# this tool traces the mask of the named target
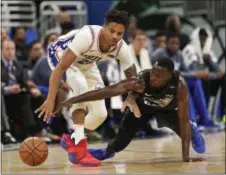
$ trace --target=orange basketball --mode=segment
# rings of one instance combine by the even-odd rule
[[[26,164],[32,166],[37,166],[43,163],[46,159],[48,155],[48,148],[46,142],[41,139],[37,137],[29,137],[22,142],[20,146],[19,152],[21,160]]]

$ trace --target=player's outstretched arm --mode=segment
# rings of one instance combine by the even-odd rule
[[[62,108],[63,107],[69,107],[73,104],[78,103],[90,101],[94,101],[112,97],[130,92],[130,91],[143,92],[145,85],[144,83],[138,83],[136,78],[131,78],[122,81],[116,84],[97,90],[90,91],[75,97],[73,97],[61,103],[56,111],[56,112]]]
[[[62,75],[73,62],[76,58],[76,55],[69,49],[67,49],[59,63],[53,71],[50,77],[49,84],[49,92],[46,100],[41,107],[40,107],[34,112],[40,112],[39,116],[40,118],[43,114],[44,116],[44,121],[48,121],[52,114],[54,107],[55,104],[54,104],[58,88],[62,79]]]
[[[189,116],[189,101],[188,103],[189,96],[188,89],[185,81],[181,76],[180,78],[178,88],[177,96],[178,100],[178,112],[180,128],[180,136],[182,140],[182,157],[184,162],[189,162],[202,161],[206,159],[200,158],[191,158],[189,155],[190,144],[191,138],[191,126]]]
[[[187,161],[189,158],[189,152],[191,137],[191,127],[189,117],[188,98],[188,89],[186,83],[182,77],[180,77],[178,88],[177,96],[178,100],[178,112],[180,128],[180,136],[182,140],[182,155],[183,161]]]

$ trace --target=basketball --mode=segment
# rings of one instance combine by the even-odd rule
[[[26,164],[32,166],[37,166],[43,163],[46,159],[48,155],[48,148],[46,142],[41,139],[37,137],[29,137],[22,142],[20,146],[19,153],[21,160]]]

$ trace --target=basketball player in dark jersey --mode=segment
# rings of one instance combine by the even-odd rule
[[[97,149],[89,149],[89,151],[96,159],[102,160],[113,157],[115,153],[124,149],[131,141],[136,132],[150,120],[151,116],[155,115],[159,127],[168,127],[181,137],[182,141],[182,158],[184,162],[199,161],[205,160],[202,158],[191,158],[189,155],[190,141],[192,141],[192,145],[195,151],[199,153],[205,153],[205,143],[204,139],[195,126],[191,124],[189,117],[188,102],[188,89],[186,83],[179,73],[174,71],[174,63],[167,57],[163,57],[154,64],[152,69],[145,70],[139,73],[136,78],[133,78],[121,81],[120,83],[97,90],[91,91],[70,99],[62,103],[58,108],[59,110],[63,105],[68,107],[73,104],[88,101],[98,100],[122,94],[130,93],[126,101],[125,102],[126,106],[116,138],[109,142],[107,148]]]

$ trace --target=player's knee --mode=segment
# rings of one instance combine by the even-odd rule
[[[101,118],[99,119],[104,121],[107,117],[107,112],[106,108],[100,108],[102,109],[97,109],[94,111],[92,111],[92,115],[93,115],[97,118]]]
[[[85,124],[86,129],[94,131],[96,129],[106,120],[107,116],[107,110],[105,109],[99,109],[101,110],[97,110],[93,111],[86,117]]]

